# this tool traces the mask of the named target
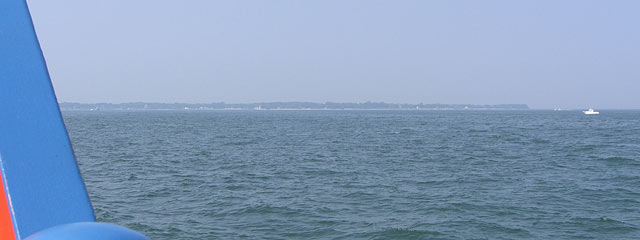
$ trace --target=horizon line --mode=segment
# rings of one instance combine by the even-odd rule
[[[268,104],[287,103],[296,103],[319,104],[377,104],[400,105],[440,105],[463,106],[467,105],[476,107],[483,106],[517,105],[522,105],[526,106],[526,109],[513,109],[516,110],[583,110],[586,108],[531,108],[528,104],[518,103],[483,104],[471,103],[399,103],[379,101],[379,102],[374,101],[356,102],[337,102],[327,101],[323,102],[305,101],[276,101],[254,102],[227,102],[223,101],[203,103],[173,102],[136,101],[124,102],[83,102],[63,101],[59,101],[58,105],[67,104],[96,105],[101,104],[120,105],[127,104],[168,104],[176,105],[174,104],[194,105],[217,104],[242,105]],[[640,110],[640,108],[597,108],[603,110]]]
[[[59,104],[65,103],[70,104],[125,104],[136,103],[169,104],[235,104],[253,104],[276,103],[302,103],[325,104],[329,103],[342,104],[346,103],[353,104],[364,104],[368,103],[379,104],[388,104],[411,105],[437,105],[435,104],[444,105],[510,105],[529,105],[525,103],[498,103],[494,104],[480,103],[438,103],[440,102],[432,103],[403,103],[395,102],[373,101],[346,102],[336,101],[326,101],[322,102],[314,101],[273,101],[251,102],[227,102],[223,101],[205,102],[167,102],[145,101],[112,102],[87,102],[65,101],[58,101]]]

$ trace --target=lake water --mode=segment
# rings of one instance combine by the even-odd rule
[[[123,225],[141,232],[154,240],[221,239],[640,239],[640,111],[601,111],[601,115],[587,116],[578,111],[173,111],[68,111],[63,113],[98,220]]]

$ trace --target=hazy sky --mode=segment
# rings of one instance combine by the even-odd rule
[[[533,0],[529,1],[458,1],[454,0],[428,1],[389,0],[291,1],[266,0],[260,1],[166,0],[30,0],[29,4],[59,100],[77,102],[119,102],[138,101],[204,103],[224,101],[228,103],[278,101],[350,102],[377,101],[400,103],[471,103],[478,104],[525,103],[534,108],[640,108],[640,1]]]

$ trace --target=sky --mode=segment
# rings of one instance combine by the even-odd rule
[[[426,1],[332,0],[327,1],[267,0],[181,0],[28,0],[31,13],[59,101],[88,103],[105,102],[117,103],[138,101],[155,102],[208,103],[212,102],[245,103],[278,101],[347,102],[381,101],[395,103],[501,104],[527,104],[533,108],[559,108],[640,109],[640,1],[552,0],[493,1],[457,0]]]

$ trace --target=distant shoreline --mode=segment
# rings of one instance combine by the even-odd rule
[[[96,110],[157,110],[530,110],[527,104],[505,104],[489,105],[467,104],[402,104],[378,102],[350,103],[338,103],[328,102],[324,103],[304,102],[275,102],[253,103],[243,103],[239,104],[219,102],[220,103],[203,103],[199,104],[187,103],[158,103],[142,102],[120,103],[116,104],[110,103],[84,103],[62,102],[59,107],[64,111],[83,110],[89,111]]]

